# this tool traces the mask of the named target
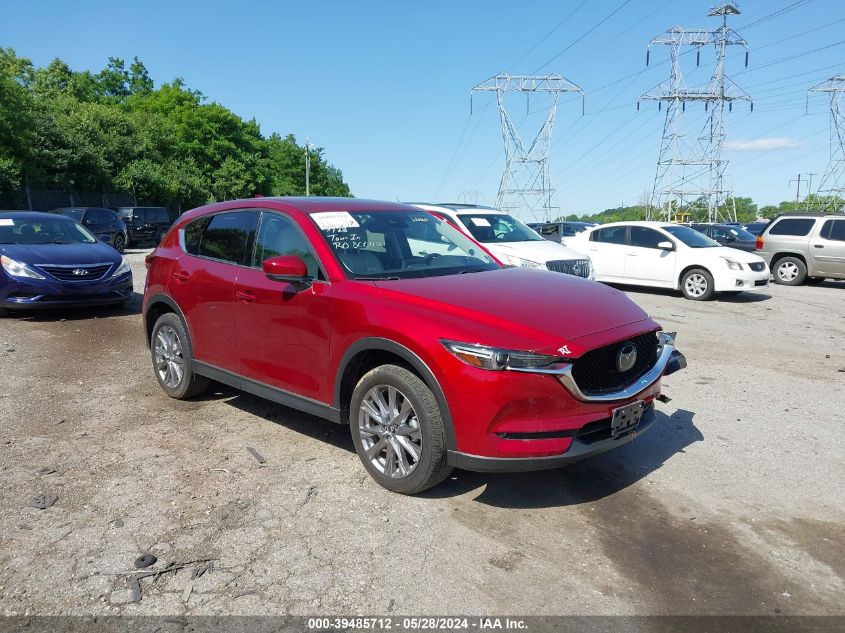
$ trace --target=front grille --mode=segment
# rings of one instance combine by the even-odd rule
[[[70,266],[38,265],[40,269],[56,279],[62,281],[85,282],[98,280],[103,278],[113,265],[110,262],[105,264]]]
[[[653,367],[657,361],[658,339],[656,332],[650,332],[587,352],[572,363],[572,376],[581,391],[588,395],[599,395],[605,393],[610,393],[624,389]],[[628,371],[620,372],[617,367],[617,358],[620,348],[631,342],[636,348],[637,354],[635,363]]]
[[[561,260],[547,261],[546,266],[551,271],[568,274],[585,278],[589,278],[590,274],[590,261],[585,259],[578,259],[576,260]]]
[[[748,264],[751,270],[755,272],[763,272],[765,268],[765,263],[763,262],[756,262]]]

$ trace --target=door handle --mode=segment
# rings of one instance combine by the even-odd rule
[[[186,272],[182,271],[178,271],[173,274],[173,276],[177,281],[183,283],[185,282],[189,279],[190,275]]]
[[[815,244],[814,247],[815,248],[824,248],[824,245]]]
[[[235,292],[235,296],[238,300],[246,303],[250,303],[255,302],[256,298],[254,294],[248,291],[239,290]]]

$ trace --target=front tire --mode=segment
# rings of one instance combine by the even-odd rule
[[[122,233],[115,234],[113,241],[113,246],[117,252],[123,254],[125,250],[126,246],[126,239]]]
[[[156,322],[153,328],[150,347],[154,373],[162,389],[172,398],[182,400],[191,398],[203,393],[208,389],[210,382],[208,378],[196,374],[193,370],[192,348],[186,327],[177,314],[165,312]]]
[[[711,274],[706,270],[702,268],[696,268],[685,273],[681,280],[681,289],[686,299],[698,301],[705,301],[711,299],[714,294],[714,282]]]
[[[807,274],[806,266],[802,260],[795,257],[787,256],[778,260],[773,270],[773,279],[777,284],[794,286],[801,285],[805,281]]]
[[[445,434],[441,412],[432,391],[418,376],[403,367],[392,365],[383,365],[368,372],[360,380],[354,390],[350,404],[349,422],[355,448],[364,466],[373,479],[386,489],[403,494],[415,494],[432,487],[444,480],[452,470],[447,461]]]

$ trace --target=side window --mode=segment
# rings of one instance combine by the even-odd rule
[[[298,256],[307,264],[309,277],[316,279],[319,277],[319,267],[318,262],[309,243],[298,228],[289,218],[273,213],[263,212],[256,240],[252,266],[260,268],[263,261],[269,258],[279,256]]]
[[[712,233],[711,237],[716,240],[723,239],[727,239],[728,237],[725,231],[721,229],[716,227],[711,228]]]
[[[213,215],[201,239],[198,255],[231,263],[241,265],[247,264],[250,257],[258,219],[259,211],[245,211],[229,212]]]
[[[660,233],[650,228],[638,226],[632,226],[630,236],[630,246],[656,249],[658,244],[662,241],[670,241]]]
[[[802,236],[806,236],[810,231],[816,222],[815,218],[789,218],[783,219],[776,222],[769,231],[769,235]]]
[[[204,216],[188,223],[184,228],[184,248],[187,253],[193,255],[198,255],[201,239],[204,231],[210,219],[210,216]]]
[[[590,237],[591,241],[624,245],[626,242],[626,226],[618,226],[614,227],[606,227],[593,232]]]
[[[827,220],[824,225],[821,232],[821,236],[826,239],[838,241],[845,241],[845,220]]]
[[[169,218],[168,214],[167,209],[163,208],[158,208],[160,209],[156,209],[157,222],[164,223],[169,222]]]

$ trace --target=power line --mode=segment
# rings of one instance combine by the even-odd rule
[[[539,40],[527,51],[518,59],[509,66],[505,71],[505,73],[509,71],[529,55],[547,39],[560,28],[577,12],[585,5],[586,5],[589,0],[584,0],[545,35]]]

